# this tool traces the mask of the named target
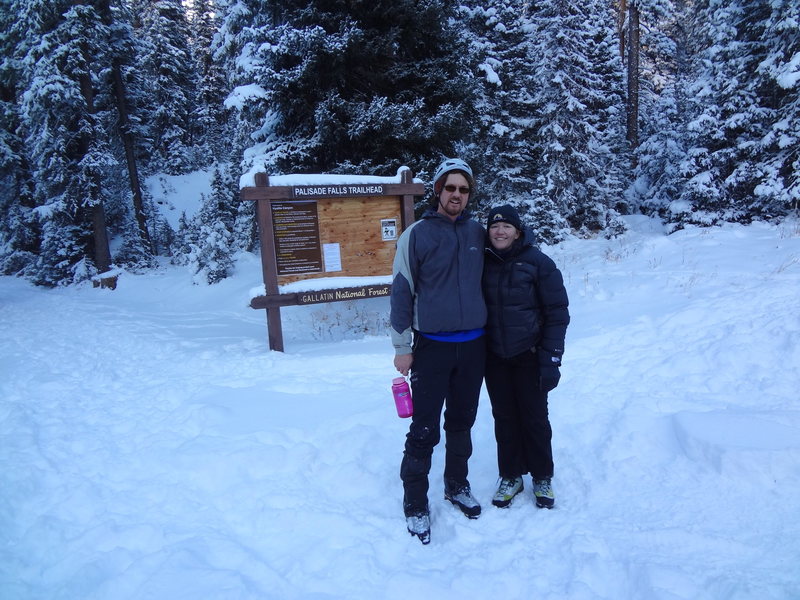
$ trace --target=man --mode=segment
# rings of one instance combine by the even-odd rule
[[[475,187],[472,169],[461,159],[447,159],[438,168],[434,177],[435,209],[430,209],[400,236],[394,261],[391,300],[392,339],[395,350],[394,366],[405,376],[410,372],[414,411],[405,444],[401,473],[404,490],[403,504],[408,530],[426,545],[430,539],[430,515],[427,495],[432,453],[440,438],[440,420],[443,406],[446,444],[444,475],[444,496],[470,518],[478,518],[482,509],[472,495],[468,479],[468,460],[472,453],[471,428],[475,421],[486,353],[484,335],[487,313],[481,289],[485,235],[484,227],[471,219],[466,207]]]

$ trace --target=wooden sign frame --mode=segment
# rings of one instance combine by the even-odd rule
[[[346,183],[287,185],[271,185],[266,173],[255,173],[255,186],[241,188],[241,200],[256,202],[256,216],[260,239],[262,271],[266,294],[252,299],[249,305],[255,309],[265,309],[270,350],[284,351],[280,307],[388,296],[392,287],[388,283],[350,287],[339,287],[305,292],[281,293],[279,278],[288,283],[326,276],[327,272],[320,270],[323,260],[321,246],[325,246],[325,264],[341,261],[337,273],[344,278],[365,276],[364,270],[380,269],[382,275],[391,276],[391,259],[395,245],[372,252],[359,241],[360,268],[344,266],[352,263],[345,247],[344,261],[341,256],[340,244],[321,244],[320,230],[328,231],[343,213],[350,215],[340,226],[361,225],[353,213],[363,211],[396,203],[400,222],[398,228],[394,218],[380,221],[388,240],[395,240],[414,220],[414,198],[424,195],[424,184],[413,181],[411,170],[406,167],[398,171],[400,183],[383,182],[378,178],[326,176]],[[354,239],[362,240],[369,224],[363,223],[363,230],[354,232]],[[308,175],[308,181],[325,180],[323,175]],[[323,216],[318,215],[320,203],[324,206]]]

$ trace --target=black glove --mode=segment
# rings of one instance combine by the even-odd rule
[[[544,392],[548,392],[556,388],[559,382],[560,378],[561,355],[564,351],[553,351],[539,348],[537,352],[540,372],[539,385],[540,390]]]

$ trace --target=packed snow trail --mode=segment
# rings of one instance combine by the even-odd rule
[[[248,295],[261,276],[257,257],[240,256],[237,275],[214,286],[193,286],[186,271],[172,267],[146,275],[123,275],[115,292],[88,287],[42,290],[15,279],[0,277],[0,597],[12,599],[120,599],[403,598],[408,596],[676,600],[795,600],[800,589],[800,404],[800,313],[800,227],[757,225],[688,230],[666,237],[642,220],[632,220],[633,230],[619,240],[571,241],[547,250],[564,272],[572,313],[561,384],[550,396],[554,436],[556,509],[536,509],[530,483],[506,510],[491,506],[497,475],[490,405],[484,391],[475,430],[469,481],[484,510],[479,520],[468,520],[442,496],[443,445],[436,448],[431,476],[432,534],[428,547],[407,534],[402,512],[399,464],[408,421],[397,418],[391,397],[392,355],[385,330],[362,336],[358,324],[386,322],[387,300],[283,309],[286,353],[267,351],[264,313],[247,308]]]

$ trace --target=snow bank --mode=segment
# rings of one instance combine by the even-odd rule
[[[247,308],[249,290],[261,280],[258,256],[241,256],[235,277],[213,286],[192,286],[190,273],[176,267],[145,275],[122,274],[115,292],[85,286],[52,290],[36,289],[17,279],[0,278],[0,593],[1,599],[128,599],[489,598],[702,600],[795,600],[800,589],[800,407],[796,398],[800,383],[800,228],[796,224],[690,229],[665,237],[648,221],[632,220],[632,229],[621,240],[570,241],[547,250],[564,271],[572,312],[561,386],[551,395],[557,504],[552,512],[535,509],[527,479],[526,492],[504,511],[489,505],[497,477],[491,411],[484,391],[475,430],[470,479],[485,514],[470,522],[442,499],[442,445],[436,449],[431,477],[432,543],[424,547],[405,532],[398,471],[407,422],[396,417],[391,397],[392,349],[384,328],[387,299],[283,309],[286,353],[268,352],[264,313]]]

